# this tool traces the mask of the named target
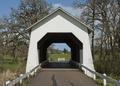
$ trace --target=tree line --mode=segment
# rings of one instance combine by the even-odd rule
[[[8,17],[4,17],[0,19],[0,58],[4,57],[4,56],[8,55],[12,57],[13,57],[14,62],[16,62],[18,57],[26,57],[27,55],[29,41],[31,30],[28,31],[27,28],[42,18],[48,14],[49,14],[49,13],[51,6],[44,0],[20,0],[20,4],[18,8],[16,9],[12,8],[11,11],[10,15]]]
[[[74,2],[74,6],[77,8],[83,8],[84,10],[80,17],[80,20],[89,25],[90,25],[93,30],[92,35],[91,33],[92,42],[91,46],[92,50],[92,53],[96,70],[99,72],[103,73],[112,74],[118,76],[118,75],[120,76],[120,57],[120,0],[86,0],[86,2],[80,1],[81,0],[77,0]]]

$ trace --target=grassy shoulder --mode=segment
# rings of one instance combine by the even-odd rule
[[[96,83],[100,85],[101,86],[103,86],[103,79],[99,78],[97,78],[96,81]],[[107,82],[107,86],[114,86],[116,85],[112,82]]]
[[[26,62],[24,60],[20,59],[16,60],[18,61],[12,61],[14,60],[10,57],[9,56],[5,57],[5,58],[1,60],[0,65],[0,86],[3,86],[5,82],[5,81],[10,80],[12,80],[19,76],[20,73],[24,73],[25,72]]]
[[[8,70],[6,69],[12,70],[14,70],[18,67],[18,63],[14,63],[8,64],[10,63],[4,63],[6,64],[2,64],[1,63],[0,68],[3,68],[3,70]]]

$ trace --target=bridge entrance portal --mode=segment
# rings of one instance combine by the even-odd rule
[[[89,35],[93,30],[89,27],[77,19],[69,13],[64,10],[65,9],[59,8],[53,12],[48,15],[42,19],[38,21],[34,24],[30,26],[30,27],[26,29],[31,32],[30,39],[28,54],[27,60],[26,71],[26,72],[30,72],[31,70],[37,66],[42,63],[42,66],[45,62],[45,64],[49,63],[48,60],[47,52],[47,48],[53,43],[66,43],[71,49],[71,58],[69,62],[69,64],[81,63],[82,64],[94,71],[95,71],[92,57],[90,44]],[[83,68],[82,69],[85,73],[87,75],[91,77],[94,77],[94,74],[90,73],[90,72]]]
[[[82,50],[83,46],[82,42],[77,39],[72,33],[47,33],[42,39],[38,41],[38,45],[37,43],[38,49],[39,63],[43,63],[42,67],[52,67],[61,68],[65,67],[65,68],[69,67],[67,68],[72,67],[76,67],[76,65],[73,65],[73,62],[78,62],[78,63],[82,62],[82,53],[80,51]],[[71,60],[70,58],[69,62],[51,62],[48,60],[48,56],[47,49],[52,43],[66,43],[71,49]]]

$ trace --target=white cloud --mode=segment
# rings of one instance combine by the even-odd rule
[[[63,8],[64,9],[70,13],[74,16],[78,16],[77,17],[81,15],[81,14],[84,10],[84,8],[75,8],[71,6],[64,6],[60,4],[53,4],[53,9],[55,9],[59,7]]]

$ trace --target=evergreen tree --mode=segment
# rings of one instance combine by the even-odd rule
[[[65,47],[63,51],[65,55],[67,52],[68,54],[68,51]]]

